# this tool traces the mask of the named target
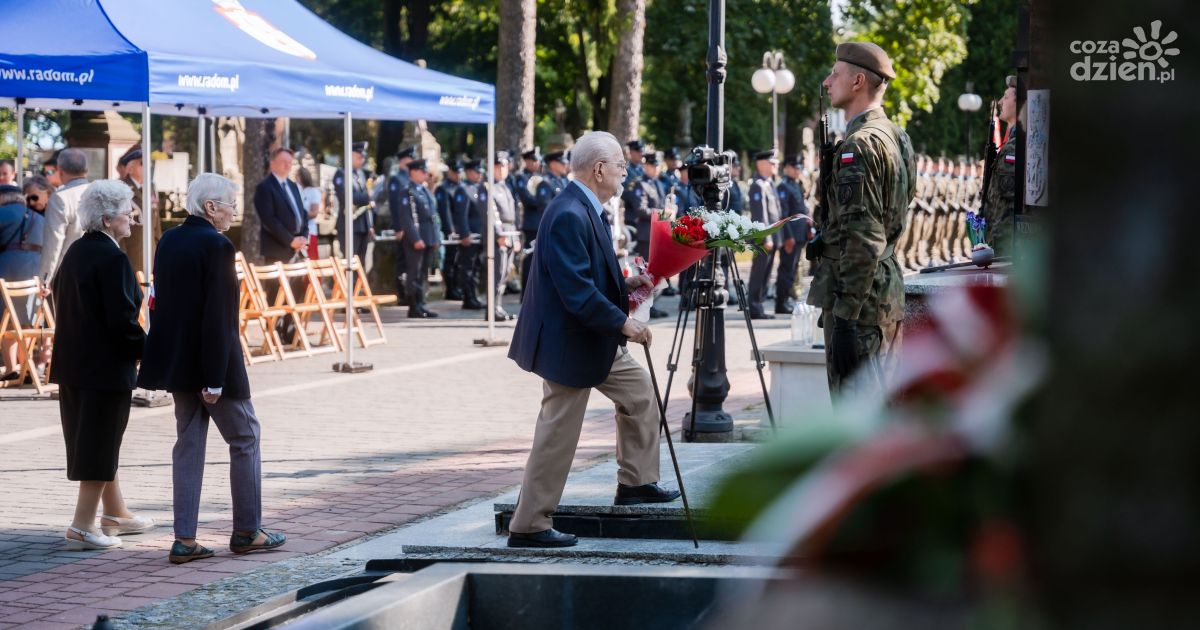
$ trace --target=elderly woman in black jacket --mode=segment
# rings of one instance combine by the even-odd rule
[[[143,296],[129,262],[117,243],[131,234],[132,191],[120,181],[104,180],[92,183],[79,202],[79,221],[85,234],[68,248],[54,277],[51,290],[56,299],[56,349],[51,381],[59,384],[59,404],[67,454],[67,477],[81,483],[74,519],[65,536],[68,549],[111,549],[122,545],[119,535],[142,532],[154,526],[154,520],[132,514],[126,507],[117,478],[119,451],[128,420],[137,362],[141,357],[146,336],[137,319]],[[96,525],[96,509],[102,500],[105,507],[99,529]]]

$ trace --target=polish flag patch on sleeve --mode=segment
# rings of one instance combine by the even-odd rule
[[[1015,164],[1016,160],[1015,154],[1007,154],[1003,157],[1006,164]]]
[[[843,164],[849,164],[854,162],[855,156],[853,152],[846,153],[842,153],[839,161]]]

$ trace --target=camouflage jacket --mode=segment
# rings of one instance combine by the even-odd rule
[[[999,148],[991,174],[987,197],[983,211],[987,224],[986,240],[993,248],[997,255],[1011,255],[1012,227],[1015,194],[1016,154],[1017,150],[1015,130],[1011,130],[1003,145]]]
[[[830,209],[820,230],[825,247],[812,283],[808,302],[840,317],[868,325],[880,325],[902,320],[904,313],[904,288],[902,274],[893,255],[895,244],[904,231],[906,211],[915,194],[916,168],[911,143],[906,133],[888,120],[881,108],[866,111],[850,123],[845,138],[835,149],[829,192]]]

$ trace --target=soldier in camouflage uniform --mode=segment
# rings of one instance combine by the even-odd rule
[[[988,186],[988,196],[983,207],[983,214],[987,222],[986,240],[998,256],[1012,255],[1013,235],[1012,227],[1015,203],[1015,169],[1017,156],[1016,131],[1018,105],[1016,91],[1016,77],[1009,75],[1006,80],[1006,90],[999,104],[999,117],[1007,126],[1006,136],[995,158]]]
[[[830,391],[834,398],[851,393],[882,395],[898,354],[904,310],[904,281],[893,251],[904,229],[905,213],[914,196],[916,167],[910,140],[901,128],[889,121],[881,106],[887,82],[896,77],[886,52],[874,44],[854,42],[838,45],[835,65],[822,85],[829,93],[831,106],[843,108],[849,121],[845,139],[835,147],[826,193],[828,205],[817,218],[823,247],[808,302],[821,308]]]

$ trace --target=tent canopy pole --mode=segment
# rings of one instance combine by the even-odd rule
[[[142,109],[142,150],[143,178],[141,190],[142,194],[142,214],[141,219],[142,225],[144,282],[151,285],[153,223],[155,210],[152,206],[151,188],[153,159],[150,152],[151,120],[150,107],[149,103],[144,103]],[[144,318],[148,326],[150,313],[146,312]],[[144,292],[150,287],[143,287]]]
[[[19,99],[16,106],[16,131],[17,157],[15,169],[16,173],[16,182],[18,186],[22,186],[24,182],[24,158],[25,148],[24,144],[25,130],[25,124],[24,120],[25,112],[24,99]]]

